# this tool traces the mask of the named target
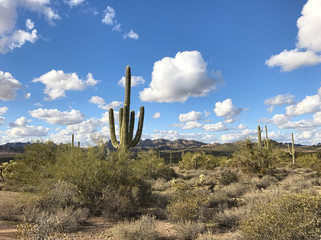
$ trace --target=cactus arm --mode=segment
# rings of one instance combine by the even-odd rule
[[[131,148],[132,147],[136,146],[139,142],[141,138],[143,128],[144,114],[144,107],[142,106],[141,105],[140,110],[139,119],[137,131],[135,137],[132,142],[131,144]]]
[[[116,148],[118,148],[119,144],[116,137],[115,130],[114,117],[114,113],[112,108],[110,108],[109,111],[109,120],[110,134],[112,145]]]
[[[122,131],[121,133],[122,129],[123,117],[123,108],[120,108],[119,111],[119,134],[120,142],[124,141],[122,139],[123,135],[122,137]]]
[[[130,120],[129,135],[129,142],[131,143],[133,138],[133,134],[135,121],[135,111],[131,111]]]

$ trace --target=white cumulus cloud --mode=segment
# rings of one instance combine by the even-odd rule
[[[301,101],[296,104],[286,107],[286,114],[290,116],[300,115],[310,113],[314,113],[320,111],[321,111],[321,97],[320,93],[321,91],[321,87],[318,92],[318,94],[310,96],[307,96]]]
[[[182,122],[197,121],[201,119],[202,115],[202,113],[201,112],[191,111],[185,114],[180,114],[179,117],[179,121]]]
[[[196,51],[186,51],[184,52],[178,52],[174,58],[170,57],[166,57],[154,63],[151,82],[147,88],[140,92],[140,98],[142,101],[153,102],[185,102],[190,96],[197,97],[206,95],[217,87],[218,83],[222,81],[222,77],[220,73],[212,73],[211,78],[207,69],[207,64],[204,60],[200,52]]]
[[[98,96],[93,96],[93,98],[92,96],[90,100],[89,98],[89,102],[94,104],[98,105],[98,107],[102,109],[107,110],[110,108],[119,108],[122,104],[122,102],[116,101],[110,102],[112,103],[106,104],[106,103],[104,99]]]
[[[5,114],[8,110],[8,108],[6,107],[1,107],[0,110],[0,115],[1,115]]]
[[[41,119],[51,124],[70,125],[79,123],[83,121],[84,117],[84,115],[78,110],[74,110],[73,108],[70,112],[64,111],[62,112],[56,109],[46,109],[40,108],[35,110],[29,111],[29,113],[32,117],[36,118]]]
[[[280,66],[283,71],[291,71],[304,66],[310,66],[315,65],[321,63],[321,54],[320,56],[321,48],[321,13],[321,0],[308,0],[306,4],[305,4],[301,13],[302,15],[297,21],[298,30],[296,48],[292,50],[285,50],[277,55],[271,56],[271,58],[266,61],[266,64],[271,67]]]
[[[44,92],[48,96],[45,100],[54,100],[60,98],[65,97],[65,91],[70,90],[75,90],[80,91],[90,86],[94,86],[99,82],[94,79],[91,73],[88,73],[86,80],[80,79],[76,73],[65,73],[61,70],[52,70],[45,74],[31,81],[33,82],[41,82],[46,86]]]
[[[16,141],[18,139],[29,137],[43,137],[47,135],[49,131],[49,128],[46,128],[42,126],[36,126],[28,125],[28,122],[24,116],[21,117],[14,122],[9,123],[10,130],[9,128],[6,132],[7,137],[12,141]]]
[[[139,76],[131,76],[131,85],[132,87],[136,86],[140,84],[144,84],[145,83],[145,79],[143,77]],[[123,75],[122,78],[119,80],[118,85],[125,87],[125,78]]]
[[[113,25],[114,23],[114,19],[116,15],[115,11],[111,6],[107,6],[104,12],[104,16],[102,20],[102,23],[109,25]]]
[[[269,105],[271,106],[267,109],[269,113],[274,111],[274,107],[278,105],[289,105],[294,103],[294,100],[295,96],[293,95],[287,94],[281,95],[283,94],[279,94],[279,95],[266,99],[264,102],[265,105]]]
[[[207,124],[203,126],[203,129],[206,131],[224,131],[228,130],[227,126],[222,122],[219,122],[215,124]]]
[[[77,6],[84,2],[86,0],[64,0],[64,2],[65,2],[71,7]]]
[[[14,91],[21,88],[21,83],[17,80],[8,72],[6,72],[0,71],[0,100],[6,101],[9,100],[13,100],[16,96],[16,92]]]
[[[229,98],[221,102],[217,102],[215,103],[215,107],[213,110],[216,115],[216,116],[225,118],[228,123],[229,123],[233,122],[236,117],[241,113],[242,109],[234,106],[231,99]]]

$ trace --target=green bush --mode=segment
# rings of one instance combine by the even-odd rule
[[[218,177],[219,182],[223,185],[228,185],[235,182],[238,182],[239,180],[238,174],[236,172],[229,169],[225,170],[220,173],[219,179]]]
[[[163,158],[158,157],[158,155],[156,151],[142,151],[138,153],[138,157],[133,163],[133,169],[136,176],[138,176],[143,179],[152,179],[163,178],[168,180],[174,178],[172,177],[176,177],[175,171],[165,164],[165,162]]]
[[[278,148],[270,145],[269,149],[263,147],[259,148],[256,143],[252,143],[250,140],[246,140],[240,143],[241,146],[239,150],[234,153],[229,165],[239,168],[244,172],[250,174],[257,174],[261,176],[270,173],[270,170],[276,167],[280,162],[284,161],[286,153]]]
[[[267,203],[257,204],[248,218],[241,220],[240,229],[245,239],[249,240],[260,239],[290,240],[297,239],[308,239],[306,240],[320,239],[321,235],[321,196],[304,193],[283,194],[280,198],[276,198]]]
[[[190,170],[191,169],[214,169],[217,165],[218,167],[219,162],[218,158],[213,156],[214,155],[207,155],[203,152],[199,152],[191,153],[193,152],[189,152],[185,154],[184,154],[182,159],[179,163],[179,167],[182,169]]]

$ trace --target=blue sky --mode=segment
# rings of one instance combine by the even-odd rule
[[[256,127],[268,125],[270,139],[288,142],[293,131],[297,143],[314,144],[321,143],[321,0],[267,0],[223,1],[213,0],[195,1],[189,0],[135,1],[43,0],[1,0],[0,5],[0,143],[51,139],[56,142],[70,142],[71,134],[85,146],[100,138],[109,139],[108,108],[113,107],[116,113],[123,102],[124,90],[121,81],[127,64],[131,66],[132,80],[131,109],[138,112],[141,105],[145,106],[145,116],[143,138],[190,139],[206,142],[232,142],[246,138],[256,138]]]

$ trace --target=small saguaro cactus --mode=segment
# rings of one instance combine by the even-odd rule
[[[294,165],[295,163],[295,152],[294,141],[294,137],[292,132],[292,148],[290,151],[290,147],[288,144],[288,150],[290,154],[291,156],[292,154],[292,161]]]
[[[144,108],[142,105],[140,108],[139,121],[137,131],[135,137],[133,138],[134,125],[135,121],[135,111],[131,111],[129,115],[130,109],[130,102],[131,80],[131,70],[129,66],[126,67],[125,82],[125,93],[124,106],[119,109],[119,133],[120,141],[118,142],[116,137],[115,128],[114,117],[114,113],[112,108],[109,109],[109,121],[111,140],[112,144],[115,148],[122,149],[128,149],[137,145],[139,142],[142,134],[144,117]]]
[[[74,134],[72,134],[72,140],[71,147],[74,147]]]
[[[261,134],[263,130],[261,130],[259,124],[257,127],[258,141],[258,147],[261,148],[262,143]]]
[[[265,141],[266,145],[265,146],[268,151],[269,148],[269,141],[268,136],[267,125],[265,125],[266,139]]]

